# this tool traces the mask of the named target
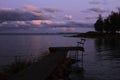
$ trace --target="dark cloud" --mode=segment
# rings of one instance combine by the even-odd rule
[[[65,27],[69,28],[74,27],[74,28],[79,27],[91,27],[93,25],[86,23],[85,23],[74,21],[70,21],[68,22],[64,22],[54,23],[49,26],[49,27],[53,27],[60,28]]]
[[[85,23],[76,21],[70,21],[68,24],[71,26],[72,25],[76,27],[91,27],[93,25],[89,23]]]
[[[92,27],[92,24],[89,24],[75,21],[63,22],[53,22],[49,20],[40,20],[36,21],[10,21],[4,22],[1,24],[0,25],[0,31],[10,31],[19,30],[17,31],[22,30],[26,30],[27,31],[32,30],[30,31],[34,30],[32,31],[36,30],[40,30],[42,27],[42,29],[45,28],[70,28],[85,27]]]
[[[38,12],[34,11],[36,12],[32,11],[27,11],[23,10],[13,9],[3,8],[5,9],[0,8],[0,22],[9,21],[23,21],[36,20],[46,20],[51,18],[51,16],[49,16],[41,12]]]
[[[107,10],[99,8],[89,8],[88,10],[93,12],[100,13],[108,12],[110,10]]]
[[[96,5],[101,3],[97,1],[92,1],[88,3],[93,4],[95,4]]]
[[[54,12],[56,12],[61,11],[59,9],[55,8],[44,8],[45,11],[53,13]]]
[[[29,28],[29,25],[23,25],[11,24],[3,24],[1,25],[0,26],[0,31],[8,31],[21,30],[29,30],[30,26]]]
[[[40,10],[40,9],[30,5],[29,6],[25,6],[24,9],[18,9],[4,8],[0,8],[0,22],[3,22],[1,23],[0,24],[0,32],[11,31],[19,31],[23,30],[27,31],[31,30],[30,31],[34,30],[32,31],[36,30],[38,31],[44,28],[48,29],[49,27],[49,29],[56,28],[67,28],[71,29],[69,28],[82,27],[89,27],[90,25],[84,23],[73,21],[70,20],[73,18],[71,15],[67,15],[63,18],[67,18],[66,19],[71,21],[66,22],[55,22],[51,21],[52,16],[48,15],[45,14],[45,12]],[[49,12],[54,12],[58,11],[57,9],[51,8],[47,8],[46,11]]]
[[[34,20],[30,21],[7,21],[0,24],[0,31],[6,31],[10,30],[8,31],[15,30],[34,30],[35,28],[39,30],[41,28],[49,25],[52,24],[52,21],[48,20]]]
[[[88,16],[90,17],[84,17],[87,19],[97,19],[99,17]]]
[[[118,6],[114,8],[116,8],[116,9],[120,10],[120,6]]]
[[[107,0],[93,0],[88,3],[94,5],[102,4],[105,5],[103,4],[107,4]]]

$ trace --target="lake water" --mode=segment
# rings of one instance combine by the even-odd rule
[[[120,39],[87,39],[86,37],[86,42],[84,46],[85,50],[84,55],[84,67],[85,71],[84,76],[88,78],[90,79],[88,80],[120,80],[120,43]],[[65,37],[62,36],[64,35],[0,35],[0,66],[9,64],[14,61],[16,55],[17,56],[21,56],[27,58],[31,58],[31,56],[35,58],[42,56],[44,56],[46,51],[48,51],[49,46],[50,47],[61,46],[76,46],[78,41],[80,41],[81,38]],[[79,74],[72,74],[72,79],[77,80],[79,80]],[[79,61],[78,64],[80,64]]]

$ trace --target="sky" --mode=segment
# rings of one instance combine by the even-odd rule
[[[44,30],[52,31],[52,30],[57,32],[58,31],[61,29],[61,30],[66,31],[76,31],[74,30],[80,27],[90,27],[94,24],[97,19],[99,14],[102,14],[103,18],[106,18],[111,12],[112,11],[117,11],[117,8],[119,8],[120,0],[6,0],[0,0],[0,32],[11,32],[9,31],[18,32],[37,32],[41,31],[46,32],[48,32]]]

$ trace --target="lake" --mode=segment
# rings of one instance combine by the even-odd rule
[[[44,56],[48,50],[49,47],[62,46],[76,46],[78,41],[80,41],[81,38],[67,37],[62,37],[65,35],[0,35],[0,66],[2,66],[7,65],[14,61],[16,56],[21,56],[25,58],[32,58],[36,59],[36,58]],[[83,63],[84,61],[84,67],[85,71],[84,76],[90,79],[91,80],[120,80],[120,43],[120,39],[92,39],[86,38],[86,42],[84,46],[85,50],[84,54],[84,58]],[[79,74],[75,73],[70,76],[72,76],[71,79],[75,80],[79,80]],[[79,61],[78,64],[80,64]]]

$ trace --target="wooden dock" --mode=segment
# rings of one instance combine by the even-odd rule
[[[80,51],[84,51],[84,48],[82,47],[50,47],[49,50],[51,53],[54,52],[58,51],[56,52],[63,51],[68,51],[66,52],[71,51],[77,51],[75,50]]]
[[[65,59],[66,59],[67,53],[69,50],[77,50],[84,51],[84,48],[82,47],[50,47],[49,50],[50,50],[50,54],[44,58],[37,62],[32,64],[30,67],[21,72],[10,79],[11,80],[45,80],[51,75],[49,74],[53,74],[52,73],[58,65],[62,64]]]

